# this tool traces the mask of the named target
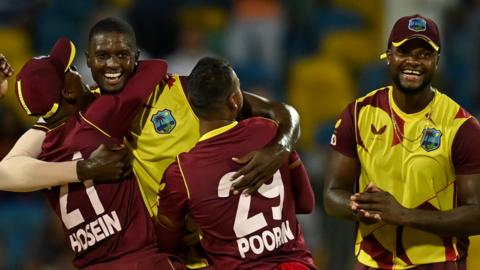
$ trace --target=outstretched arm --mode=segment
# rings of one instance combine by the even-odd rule
[[[40,153],[42,143],[45,137],[45,132],[38,130],[30,129],[18,139],[15,145],[7,155],[0,163],[0,189],[8,191],[25,192],[33,191],[52,186],[74,182],[78,182],[76,171],[76,161],[56,163],[50,163],[42,161],[36,159]]]
[[[273,175],[287,159],[299,138],[300,134],[299,114],[292,106],[282,103],[268,100],[259,96],[250,93],[244,92],[244,111],[242,112],[244,117],[255,116],[263,116],[275,120],[278,124],[278,131],[276,136],[269,145],[260,150],[254,151],[242,157],[235,157],[233,160],[241,164],[247,164],[233,176],[234,180],[243,174],[244,178],[232,186],[237,190],[242,190],[247,188],[249,193],[256,191],[260,186],[273,176]]]
[[[56,162],[46,162],[35,159],[41,154],[41,146],[46,134],[42,131],[34,129],[30,129],[18,139],[15,145],[7,155],[0,163],[0,190],[19,192],[26,192],[38,190],[48,187],[76,182],[83,180],[91,179],[109,181],[117,180],[130,172],[129,169],[127,155],[126,151],[111,150],[104,146],[100,146],[89,159],[78,161]]]

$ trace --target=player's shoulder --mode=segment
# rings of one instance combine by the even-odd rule
[[[260,130],[266,131],[270,131],[276,133],[276,132],[278,128],[278,123],[275,121],[271,119],[266,118],[257,116],[249,118],[248,118],[244,120],[240,121],[240,127],[248,128],[248,129],[256,131],[262,131]]]
[[[129,88],[137,89],[140,88],[140,89],[144,88],[148,89],[152,88],[152,85],[156,85],[165,80],[167,76],[167,70],[168,66],[167,62],[161,59],[154,59],[150,60],[145,60],[139,61],[136,71],[133,75],[128,81],[125,87],[122,91],[123,92]]]
[[[391,86],[383,86],[383,87],[376,89],[372,90],[363,96],[362,96],[358,98],[353,102],[357,104],[357,106],[362,106],[378,104],[388,102],[388,94],[391,88]]]
[[[138,65],[137,70],[133,76],[146,77],[164,78],[167,74],[168,64],[165,60],[161,59],[152,59],[148,60],[142,60],[138,62]]]
[[[435,99],[439,100],[433,105],[437,107],[433,109],[432,116],[434,118],[442,118],[440,119],[433,119],[435,120],[443,122],[448,125],[456,125],[464,123],[467,120],[472,118],[472,115],[459,104],[454,100],[440,90],[437,89]],[[435,113],[435,110],[441,110],[441,113]]]

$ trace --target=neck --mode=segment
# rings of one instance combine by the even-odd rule
[[[60,106],[59,110],[54,115],[49,118],[44,120],[47,122],[47,127],[51,129],[55,128],[67,121],[69,118],[77,112],[82,110],[81,106],[77,103],[73,104],[71,104],[67,102],[63,99]]]
[[[414,94],[410,94],[406,93],[398,89],[394,84],[392,94],[393,99],[398,108],[399,108],[404,112],[408,114],[415,113],[420,111],[424,109],[432,100],[435,94],[434,90],[429,85],[419,92]]]
[[[202,136],[207,133],[218,128],[228,125],[235,121],[236,120],[211,120],[200,118],[200,136]]]
[[[44,120],[47,122],[47,126],[49,129],[53,129],[57,127],[67,121],[70,116],[73,114],[68,112],[67,112],[64,110],[59,110],[58,112],[51,117]]]

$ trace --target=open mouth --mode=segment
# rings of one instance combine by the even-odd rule
[[[119,82],[120,82],[121,78],[123,74],[124,73],[118,72],[116,73],[105,73],[104,76],[105,80],[110,84],[115,84]]]
[[[402,77],[403,77],[408,80],[417,80],[422,76],[422,72],[421,72],[417,70],[409,69],[404,69],[406,70],[402,70],[401,73]]]

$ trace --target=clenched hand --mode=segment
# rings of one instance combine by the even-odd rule
[[[114,181],[126,178],[132,174],[128,152],[124,146],[107,146],[106,144],[102,144],[92,153],[88,159],[79,161],[77,164],[77,172],[78,178],[82,181],[92,179],[98,181]]]
[[[404,207],[389,193],[380,189],[373,184],[369,184],[365,191],[365,192],[353,194],[351,198],[352,206],[352,210],[357,211],[364,217],[387,223],[393,225],[402,225],[407,211],[408,210]]]

